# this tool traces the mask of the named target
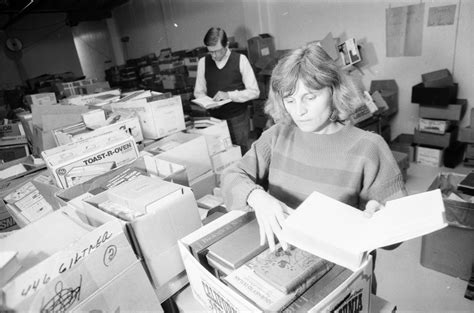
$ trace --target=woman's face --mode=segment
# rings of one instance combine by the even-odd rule
[[[303,82],[299,81],[298,82],[294,93],[283,97],[283,104],[297,126],[304,132],[326,133],[327,128],[333,123],[329,120],[332,110],[331,106],[332,100],[332,96],[329,88],[328,87],[318,90],[311,90],[306,87]]]

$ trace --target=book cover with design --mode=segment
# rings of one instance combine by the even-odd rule
[[[276,250],[272,253],[269,248],[248,262],[247,265],[255,271],[255,273],[264,279],[282,292],[289,293],[295,290],[311,276],[316,276],[316,279],[312,278],[315,281],[331,269],[334,264],[330,262],[298,248],[290,246],[286,251],[282,249],[280,244],[278,244]]]

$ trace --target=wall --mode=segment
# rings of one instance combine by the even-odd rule
[[[76,26],[71,28],[77,53],[79,58],[83,74],[88,78],[97,78],[100,80],[105,80],[105,70],[115,64],[111,41],[106,20],[96,21],[81,22]]]
[[[288,49],[297,47],[310,41],[321,39],[329,32],[343,40],[354,36],[362,47],[364,65],[358,73],[364,85],[368,90],[371,80],[382,79],[396,79],[399,89],[399,112],[392,122],[392,138],[401,133],[412,133],[417,121],[418,104],[411,103],[411,87],[421,81],[420,74],[448,67],[459,86],[458,97],[468,99],[469,106],[474,106],[473,71],[473,42],[471,38],[473,32],[474,2],[467,0],[437,0],[425,2],[423,30],[422,55],[417,57],[404,57],[386,58],[385,25],[385,12],[387,8],[421,3],[417,0],[380,1],[370,0],[346,0],[342,1],[312,0],[243,0],[237,1],[185,0],[133,1],[115,10],[114,15],[121,33],[130,36],[129,57],[139,57],[151,52],[159,54],[159,50],[170,46],[173,50],[188,49],[202,45],[203,34],[211,25],[220,25],[245,48],[247,39],[260,33],[269,33],[274,36],[277,49]],[[454,25],[427,27],[429,7],[456,4],[462,8],[456,11],[456,21]],[[468,119],[470,114],[466,114],[464,124]]]
[[[246,48],[246,40],[252,35],[244,24],[245,17],[242,1],[204,0],[185,0],[135,1],[131,0],[126,4],[114,10],[113,15],[122,36],[129,36],[130,40],[126,48],[129,58],[137,58],[153,52],[159,55],[160,50],[169,47],[175,51],[203,46],[202,40],[205,33],[211,26],[220,26],[225,28],[229,36],[234,36],[236,41],[242,46]]]
[[[300,0],[298,1],[267,1],[268,7],[272,18],[266,26],[269,32],[275,35],[277,49],[293,48],[315,39],[321,39],[329,32],[344,40],[354,36],[362,45],[362,51],[366,58],[361,77],[365,87],[369,88],[371,80],[380,79],[396,79],[399,89],[399,112],[392,123],[392,137],[402,133],[412,133],[418,119],[418,104],[411,103],[411,87],[421,81],[421,74],[447,67],[453,74],[459,84],[458,98],[467,98],[470,105],[474,105],[474,91],[472,87],[473,69],[472,64],[474,64],[472,44],[473,3],[467,0],[457,1],[435,1],[425,2],[425,10],[423,28],[422,55],[417,57],[404,57],[390,58],[386,57],[385,27],[385,11],[389,6],[394,7],[420,3],[420,1],[379,1],[359,0],[335,2]],[[428,13],[430,7],[461,3],[459,24],[445,26],[427,27]],[[456,13],[456,21],[458,17],[459,9]]]
[[[8,28],[6,32],[8,36],[17,37],[23,42],[23,47],[22,56],[20,62],[25,72],[26,78],[32,78],[44,74],[48,74],[61,73],[69,71],[73,72],[77,76],[82,76],[82,72],[74,44],[70,28],[65,25],[65,14],[59,14],[34,14],[26,16],[22,19]],[[9,65],[9,72],[13,68]],[[2,77],[0,82],[4,82]],[[16,74],[22,76],[22,73]]]

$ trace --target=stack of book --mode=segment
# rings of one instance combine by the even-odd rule
[[[277,244],[275,252],[269,249],[268,244],[260,245],[259,225],[253,213],[248,213],[221,228],[217,229],[208,236],[196,242],[190,246],[191,251],[198,260],[214,275],[234,290],[265,311],[280,311],[289,305],[329,271],[334,264],[295,247],[290,247],[286,250],[282,249],[281,245]]]

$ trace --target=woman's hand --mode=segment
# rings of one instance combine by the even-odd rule
[[[376,212],[384,208],[384,205],[375,200],[369,200],[366,205],[366,207],[364,211],[364,216],[368,217],[366,218],[371,218],[375,212]]]
[[[271,252],[275,250],[275,241],[274,236],[277,237],[283,249],[286,250],[289,245],[281,239],[281,227],[286,215],[287,215],[291,212],[290,208],[263,190],[261,189],[255,189],[250,194],[246,202],[254,209],[260,230],[260,244],[263,245],[267,239],[268,241]]]

